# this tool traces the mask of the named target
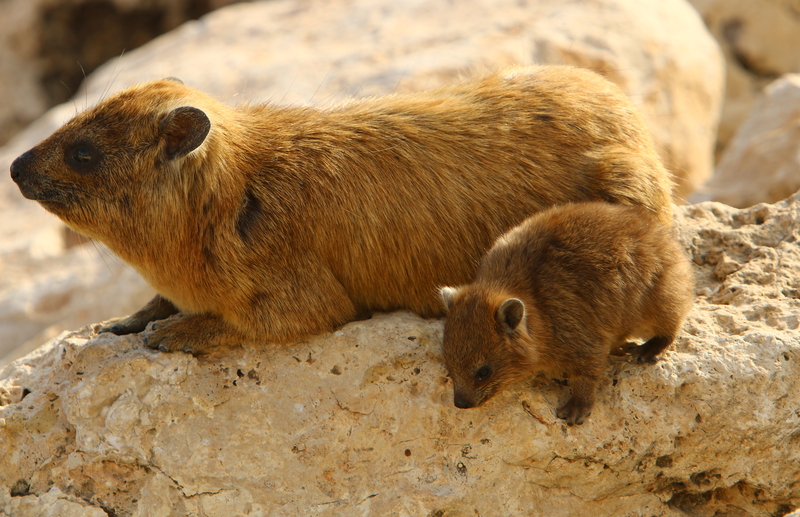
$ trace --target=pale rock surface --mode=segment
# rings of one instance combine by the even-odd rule
[[[697,9],[724,52],[726,64],[726,88],[718,135],[718,153],[722,152],[733,138],[737,130],[747,117],[763,88],[783,74],[800,72],[800,3],[795,0],[689,0]]]
[[[775,202],[785,198],[800,189],[800,74],[787,74],[769,85],[753,107],[749,116],[739,129],[734,138],[723,154],[713,178],[697,195],[737,207],[746,207],[762,202]]]
[[[452,405],[452,389],[440,360],[442,322],[404,313],[381,315],[290,346],[248,345],[214,350],[208,355],[164,354],[144,349],[142,336],[96,335],[92,327],[65,334],[0,371],[0,515],[23,517],[38,515],[55,504],[73,504],[83,515],[100,508],[115,516],[230,515],[271,516],[319,515],[442,516],[506,515],[563,516],[585,515],[712,516],[783,515],[800,504],[800,247],[800,193],[782,203],[739,210],[715,202],[677,208],[677,235],[695,263],[698,298],[679,338],[657,364],[644,366],[613,358],[593,412],[584,425],[569,428],[553,415],[567,390],[546,377],[498,395],[481,408],[460,411]]]
[[[557,1],[475,0],[459,2],[431,2],[420,0],[334,0],[327,2],[279,0],[234,5],[215,11],[105,65],[89,77],[73,101],[53,109],[0,150],[0,171],[7,171],[12,160],[50,134],[74,114],[112,92],[145,80],[173,75],[232,104],[250,101],[326,105],[355,96],[415,91],[451,83],[462,77],[514,64],[567,63],[594,68],[622,86],[643,111],[666,162],[681,179],[678,195],[682,197],[711,172],[713,142],[722,95],[722,56],[694,9],[684,0],[600,0],[588,4]],[[33,280],[14,274],[0,281],[0,358],[23,340],[35,340],[45,329],[55,332],[130,312],[147,297],[99,300],[98,310],[84,308],[86,318],[64,320],[66,312],[3,312],[3,301],[29,298],[27,281],[45,288],[54,272],[52,263],[40,260],[30,249],[31,243],[59,233],[59,223],[35,203],[23,199],[7,173],[0,174],[0,268],[23,263]],[[99,264],[100,256],[83,246],[69,248],[53,246],[62,264],[72,264],[71,278],[87,278],[86,284],[70,289],[72,300],[88,299],[108,286],[89,282],[105,264]],[[123,289],[120,284],[134,277],[111,263],[112,288],[144,292],[140,279]],[[130,303],[122,311],[120,300]],[[34,296],[50,296],[44,291]]]

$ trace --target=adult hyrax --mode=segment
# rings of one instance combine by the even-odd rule
[[[461,288],[443,288],[440,293],[448,309],[443,342],[444,360],[454,386],[454,404],[460,408],[476,407],[511,382],[528,378],[539,371],[568,376],[572,391],[571,398],[555,413],[569,424],[581,424],[591,412],[597,381],[604,372],[608,354],[628,345],[631,337],[648,340],[642,345],[628,348],[643,362],[655,362],[655,357],[673,342],[693,301],[693,274],[688,260],[663,223],[652,212],[641,207],[589,202],[551,208],[532,216],[500,238],[483,259],[474,282]]]
[[[428,318],[443,313],[436,287],[470,281],[484,252],[499,235],[539,209],[569,201],[598,200],[641,206],[666,222],[671,219],[670,181],[639,114],[619,89],[592,72],[565,66],[516,68],[429,92],[363,99],[328,108],[253,105],[231,108],[171,78],[133,86],[79,115],[13,163],[10,172],[25,197],[37,201],[77,231],[102,242],[133,267],[160,293],[139,312],[103,327],[118,334],[142,331],[149,322],[181,311],[185,316],[158,324],[147,345],[156,349],[198,352],[210,346],[249,339],[280,343],[326,331],[370,312],[409,308]]]

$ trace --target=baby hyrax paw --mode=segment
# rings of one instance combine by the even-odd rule
[[[556,413],[557,417],[566,420],[567,425],[581,425],[587,417],[591,414],[591,404],[572,397],[565,405],[558,409]]]

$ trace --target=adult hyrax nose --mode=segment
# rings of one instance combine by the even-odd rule
[[[15,183],[19,183],[20,181],[29,169],[34,159],[33,153],[29,151],[16,158],[10,166],[11,178]]]

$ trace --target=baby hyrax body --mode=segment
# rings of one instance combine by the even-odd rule
[[[629,347],[641,362],[655,362],[657,355],[673,342],[693,301],[693,275],[689,261],[664,224],[647,209],[593,202],[551,208],[532,216],[497,240],[482,262],[473,284],[440,290],[448,312],[444,330],[443,357],[454,386],[454,404],[460,408],[476,407],[513,381],[524,380],[539,371],[568,376],[572,391],[571,399],[557,411],[557,416],[578,425],[591,413],[597,381],[604,372],[608,354],[627,344],[630,338],[646,338],[645,344]]]
[[[640,206],[664,221],[671,220],[670,181],[639,114],[619,89],[590,71],[560,66],[514,68],[432,91],[357,100],[329,108],[253,105],[231,108],[173,79],[154,81],[124,90],[76,117],[13,163],[10,172],[25,197],[37,201],[77,231],[100,241],[138,270],[159,294],[141,311],[104,328],[118,334],[142,331],[148,323],[181,311],[185,316],[160,323],[149,336],[148,347],[198,352],[209,346],[252,340],[286,342],[330,329],[373,312],[407,308],[427,317],[443,314],[436,287],[470,281],[480,258],[498,236],[538,210],[570,201],[597,200]]]

